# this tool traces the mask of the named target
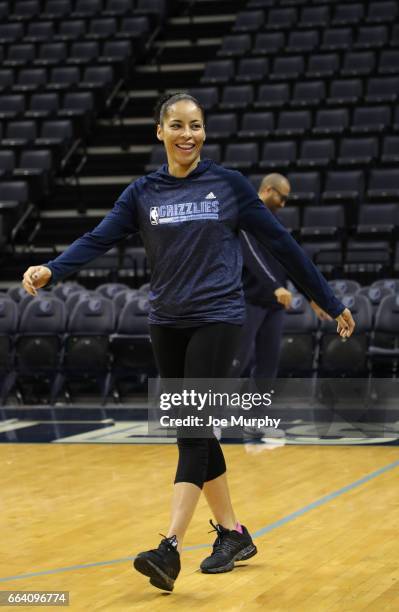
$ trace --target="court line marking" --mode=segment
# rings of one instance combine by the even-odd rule
[[[399,467],[399,459],[331,493],[326,495],[296,511],[252,533],[252,537],[257,538],[278,528],[294,520],[308,512],[326,504],[332,500],[370,481],[387,472]],[[136,556],[129,556],[123,558],[103,561],[69,566],[56,569],[46,570],[13,576],[9,576],[0,578],[0,582],[4,582],[40,576],[60,573],[64,572],[120,563],[133,560]],[[182,550],[187,551],[205,548],[210,548],[210,543],[186,547]]]

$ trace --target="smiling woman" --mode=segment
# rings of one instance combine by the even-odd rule
[[[200,160],[200,153],[205,139],[204,112],[199,102],[189,94],[179,93],[177,94],[167,94],[160,99],[155,109],[155,119],[157,126],[157,138],[164,143],[168,161],[169,173],[177,177],[185,177],[197,166]]]
[[[247,179],[240,173],[220,166],[209,159],[199,159],[205,138],[204,113],[198,101],[185,92],[162,97],[156,109],[156,134],[166,149],[167,163],[155,171],[134,181],[120,195],[113,208],[97,226],[79,238],[60,255],[42,266],[30,266],[24,275],[23,285],[29,293],[35,294],[38,288],[63,280],[134,232],[140,232],[151,267],[149,330],[158,371],[166,387],[169,379],[214,379],[230,377],[233,358],[237,351],[245,315],[245,306],[242,288],[242,257],[238,232],[245,229],[279,260],[299,287],[337,322],[337,332],[346,339],[353,332],[354,324],[350,311],[335,297],[327,282],[287,230],[264,205]],[[256,554],[257,550],[246,527],[238,522],[230,498],[223,450],[212,429],[205,424],[198,437],[187,437],[187,430],[177,427],[178,461],[173,492],[171,520],[166,534],[157,548],[140,553],[134,561],[134,567],[149,578],[154,586],[171,592],[180,571],[180,554],[185,535],[202,491],[217,522],[217,536],[211,554],[199,565],[203,573],[219,573],[232,571],[235,561],[248,559]]]

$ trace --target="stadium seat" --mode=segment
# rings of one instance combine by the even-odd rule
[[[359,107],[354,110],[353,121],[350,131],[354,134],[371,133],[381,133],[388,127],[391,121],[391,112],[389,106],[382,106],[378,107]]]
[[[24,150],[21,154],[20,160],[18,166],[14,171],[13,175],[15,179],[27,181],[29,186],[29,198],[33,203],[41,200],[44,196],[49,194],[52,177],[52,168],[53,164],[50,150]]]
[[[296,161],[299,168],[322,168],[328,166],[335,155],[335,147],[334,140],[330,139],[325,139],[315,140],[302,140],[299,159]]]
[[[330,8],[327,6],[305,6],[301,11],[300,18],[298,24],[299,28],[324,28],[329,25],[330,17]]]
[[[374,331],[369,349],[372,362],[373,375],[386,377],[387,375],[392,376],[397,369],[399,353],[399,294],[387,295],[382,299],[375,315]]]
[[[357,103],[362,96],[363,86],[361,79],[351,79],[339,80],[340,79],[331,81],[330,86],[329,96],[326,100],[327,104],[336,106],[343,105],[352,105]]]
[[[337,202],[344,201],[345,203],[350,202],[357,202],[363,197],[364,191],[364,176],[362,171],[358,170],[351,170],[347,171],[330,171],[327,173],[324,190],[321,197],[324,202]]]
[[[238,144],[228,144],[226,148],[223,165],[229,168],[244,170],[249,170],[258,163],[258,146],[254,143],[242,143]]]
[[[305,65],[304,58],[300,55],[293,56],[281,57],[274,58],[272,72],[268,76],[269,80],[276,81],[296,80],[304,73]]]
[[[281,30],[288,29],[292,28],[297,21],[298,17],[297,9],[293,8],[271,8],[268,13],[267,22],[265,28],[268,30]]]
[[[63,42],[54,42],[50,43],[45,43],[41,44],[38,55],[35,61],[34,60],[34,65],[38,66],[49,67],[62,64],[66,62],[67,54],[67,45]]]
[[[317,79],[324,78],[332,78],[338,71],[340,62],[338,53],[328,53],[330,54],[311,55],[309,59],[305,76],[308,78],[313,78]]]
[[[336,239],[340,238],[345,227],[345,213],[343,205],[333,205],[329,206],[307,206],[304,208],[302,225],[300,232],[301,237],[306,240],[313,239],[319,240],[324,237],[327,240]]]
[[[289,173],[287,177],[290,183],[292,192],[290,198],[295,203],[302,203],[317,204],[320,196],[320,174],[317,172],[306,172],[301,173]]]
[[[68,319],[64,346],[65,350],[62,366],[62,373],[71,394],[76,393],[76,383],[95,381],[96,387],[100,390],[103,402],[108,392],[110,378],[109,365],[110,354],[109,349],[109,337],[115,330],[115,313],[113,301],[97,294],[97,297],[91,297],[80,299],[70,314]]]
[[[346,295],[353,295],[357,293],[361,288],[360,283],[354,280],[348,279],[341,279],[337,280],[332,280],[327,282],[331,287],[334,292],[337,296],[342,297]]]
[[[259,163],[259,167],[266,170],[288,169],[289,167],[293,165],[296,159],[296,145],[295,141],[276,142],[270,141],[263,144],[261,159]]]
[[[49,119],[56,116],[60,103],[59,98],[57,93],[38,93],[31,96],[28,110],[25,113],[25,118],[28,119],[38,120]]]
[[[113,18],[102,18],[100,19],[95,19],[91,20],[88,33],[87,34],[87,39],[100,40],[107,40],[112,38],[116,33],[118,28],[116,20]]]
[[[259,87],[258,96],[253,105],[255,109],[277,109],[288,105],[290,97],[290,86],[286,83],[274,83],[269,85],[262,85]]]
[[[16,68],[25,67],[31,63],[32,63],[35,58],[35,48],[33,44],[19,43],[20,44],[10,45],[8,49],[6,58],[2,62],[2,66],[5,68]]]
[[[317,107],[326,98],[326,87],[323,81],[309,81],[307,82],[299,82],[295,84],[293,95],[290,105],[294,107]]]
[[[354,167],[359,166],[368,166],[376,161],[378,154],[378,139],[372,137],[368,138],[345,138],[340,141],[339,155],[337,161],[338,166]]]
[[[39,21],[31,21],[27,26],[26,34],[24,37],[24,41],[27,43],[33,43],[35,44],[43,42],[46,43],[52,40],[54,33],[54,26],[53,22]]]
[[[129,288],[126,284],[122,283],[104,283],[96,287],[95,291],[100,294],[109,299],[113,299],[118,292],[129,290]]]
[[[361,3],[347,3],[343,4],[338,4],[335,9],[333,17],[330,24],[338,26],[345,25],[355,25],[362,21],[365,15],[365,6]]]
[[[232,113],[225,113],[223,114],[209,114],[207,118],[207,130],[208,134],[207,136],[208,140],[222,140],[227,139],[237,132],[238,127],[236,114]]]
[[[313,135],[326,135],[326,136],[343,134],[349,125],[349,113],[347,109],[317,110],[316,116],[315,125],[312,131]]]
[[[234,74],[234,64],[232,60],[219,60],[215,61],[206,62],[204,74],[199,81],[203,84],[210,84],[208,85],[217,84],[226,84],[233,78]]]
[[[2,180],[11,176],[15,166],[15,152],[11,150],[0,150],[0,177]]]
[[[18,93],[31,94],[38,90],[42,89],[46,85],[47,81],[47,77],[46,70],[42,68],[31,68],[29,69],[21,69],[18,73],[17,79],[12,88],[12,92]]]
[[[387,46],[388,40],[388,31],[386,26],[360,26],[357,30],[357,36],[356,41],[353,45],[353,49],[375,49]]]
[[[0,120],[4,121],[17,118],[23,114],[25,109],[25,97],[19,93],[14,95],[0,95]]]
[[[353,52],[347,52],[344,57],[343,63],[340,74],[345,77],[350,76],[367,76],[374,72],[376,64],[376,57],[374,51],[357,51]]]
[[[54,36],[54,40],[67,43],[71,43],[80,39],[83,39],[86,35],[86,24],[84,20],[80,19],[70,20],[69,19],[60,23],[58,33]]]
[[[370,303],[372,307],[373,313],[373,318],[375,318],[376,313],[381,302],[387,295],[392,295],[392,290],[386,287],[378,287],[366,286],[361,288],[357,293],[360,295],[366,296]]]
[[[240,35],[229,35],[224,37],[221,48],[217,53],[217,56],[220,57],[229,58],[240,57],[248,53],[251,47],[251,39],[250,35],[246,34]]]
[[[274,132],[274,137],[298,137],[303,135],[311,129],[312,117],[310,110],[302,110],[300,111],[281,111],[278,116],[277,127]]]
[[[387,136],[383,138],[382,148],[382,152],[380,160],[384,164],[389,164],[387,165],[395,164],[399,162],[399,136]]]
[[[66,281],[56,285],[51,289],[51,293],[61,300],[66,302],[67,298],[74,293],[84,291],[85,287],[75,281]]]
[[[367,195],[370,200],[392,200],[397,202],[399,199],[399,176],[396,169],[372,169],[370,172]]]
[[[399,92],[399,77],[377,77],[368,79],[367,90],[365,98],[366,103],[374,103],[395,102],[398,100]]]
[[[250,139],[266,138],[273,131],[274,125],[274,115],[270,112],[266,112],[262,113],[245,113],[242,120],[241,128],[237,134],[239,138]]]
[[[312,30],[308,31],[293,31],[289,33],[288,37],[288,41],[286,47],[286,52],[290,54],[295,54],[308,53],[318,47],[319,41],[319,35],[317,30]]]
[[[351,48],[353,40],[352,28],[332,28],[330,29],[326,29],[323,31],[322,42],[320,48],[321,51],[326,51],[330,52],[337,51],[345,51],[350,48]]]
[[[378,1],[380,2],[373,1],[375,2],[370,2],[366,19],[366,23],[391,23],[397,19],[398,13],[398,7],[396,2],[392,1]]]
[[[125,16],[131,14],[132,10],[132,2],[129,0],[107,0],[105,9],[102,14],[109,17],[120,18]]]
[[[285,36],[283,32],[266,32],[268,33],[261,32],[256,35],[255,39],[255,43],[251,52],[255,55],[266,55],[271,56],[279,53],[285,44]]]
[[[261,10],[253,10],[249,11],[243,11],[238,13],[236,19],[235,23],[232,28],[232,32],[248,33],[252,33],[256,32],[263,26],[265,18],[264,12]]]
[[[48,399],[51,403],[54,399],[52,392],[55,379],[59,369],[62,352],[63,336],[66,326],[66,312],[64,303],[52,295],[38,296],[27,304],[21,316],[16,344],[16,365],[18,372],[18,386],[22,386],[23,378],[34,378],[34,385],[42,387],[43,379],[47,378],[49,386],[48,391]]]
[[[235,79],[236,83],[242,83],[246,82],[253,83],[263,82],[268,71],[268,62],[266,58],[247,58],[239,60],[238,67]]]
[[[232,86],[226,86],[224,87],[219,108],[224,111],[232,111],[245,110],[248,106],[252,104],[254,97],[254,89],[252,85],[236,85]]]
[[[48,0],[45,6],[44,13],[41,14],[42,18],[46,20],[53,21],[61,19],[72,13],[72,3],[68,0]]]

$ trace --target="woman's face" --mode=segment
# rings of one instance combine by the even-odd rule
[[[203,119],[201,110],[197,107],[195,103],[189,100],[180,100],[168,108],[163,120],[163,124],[157,125],[157,138],[163,142],[166,150],[169,165],[175,165],[186,167],[195,166],[195,162],[199,160],[200,152],[205,140],[205,132]]]

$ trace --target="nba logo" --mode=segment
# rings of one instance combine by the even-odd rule
[[[151,207],[150,212],[150,220],[152,225],[157,225],[159,220],[159,218],[158,207]]]

